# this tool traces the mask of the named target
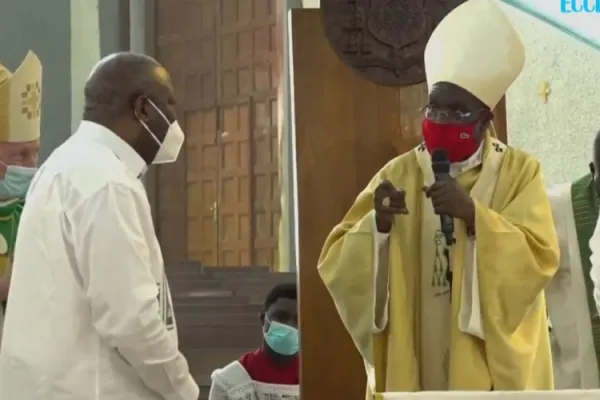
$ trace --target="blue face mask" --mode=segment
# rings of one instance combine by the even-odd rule
[[[5,199],[25,197],[32,180],[38,168],[27,167],[14,165],[6,165],[6,174],[4,178],[0,180],[0,199]]]
[[[289,356],[297,354],[299,350],[299,336],[297,328],[274,321],[272,321],[267,332],[264,332],[264,338],[266,343],[272,350],[281,355]]]

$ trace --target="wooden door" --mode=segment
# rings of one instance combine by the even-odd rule
[[[235,139],[245,141],[242,147],[245,171],[237,170],[240,184],[244,186],[246,206],[241,204],[241,197],[234,207],[231,199],[224,199],[220,206],[228,227],[239,226],[240,234],[219,237],[221,265],[242,266],[257,265],[274,266],[277,259],[277,238],[280,208],[279,187],[277,178],[278,162],[276,103],[278,82],[277,18],[275,0],[221,0],[218,10],[218,47],[216,63],[218,74],[218,103],[223,104],[244,104],[243,111],[230,111],[229,119],[241,118],[241,112],[249,123],[243,136]],[[234,224],[230,215],[233,206],[241,219]],[[225,165],[222,174],[232,174]],[[247,214],[240,214],[242,209],[247,210]]]
[[[166,262],[187,260],[201,260],[207,264],[217,263],[218,257],[216,248],[217,240],[213,211],[216,198],[217,143],[216,138],[217,117],[216,36],[216,0],[156,0],[156,57],[168,70],[174,84],[179,120],[186,134],[186,144],[177,162],[171,165],[159,166],[157,172],[157,231]]]
[[[251,172],[250,168],[251,140],[251,102],[247,100],[243,102],[219,106],[219,132],[218,136],[219,150],[218,181],[217,213],[219,222],[218,237],[218,251],[219,255],[217,263],[206,265],[235,266],[251,265],[252,255]]]
[[[200,260],[207,266],[247,266],[255,262],[273,267],[277,249],[277,226],[279,219],[277,168],[277,147],[268,142],[276,141],[276,119],[272,114],[277,92],[281,49],[277,47],[277,20],[275,0],[157,0],[157,58],[170,71],[175,88],[180,118],[184,120],[188,141],[184,155],[174,165],[160,167],[157,175],[158,195],[157,229],[165,257],[167,261]],[[253,128],[257,133],[254,140],[249,137]],[[255,260],[250,249],[257,247]]]
[[[259,265],[272,267],[277,259],[277,233],[280,216],[280,205],[277,155],[278,149],[276,103],[276,98],[269,97],[262,99],[250,98],[239,103],[219,106],[220,124],[218,139],[219,151],[217,213],[219,222],[217,247],[219,254],[218,263],[206,265],[239,266]]]
[[[278,82],[278,53],[276,36],[278,32],[276,28],[275,0],[217,0],[219,4],[217,29],[218,43],[216,66],[218,73],[218,89],[219,101],[227,103],[249,97],[263,97],[270,94],[275,96]]]
[[[253,229],[253,256],[252,261],[254,265],[267,266],[275,266],[279,260],[278,255],[278,232],[281,214],[281,202],[278,169],[279,164],[278,157],[279,145],[278,140],[277,97],[271,95],[262,99],[253,98],[252,129],[252,155],[251,159],[252,177]]]
[[[213,107],[208,107],[188,112],[185,116],[185,132],[187,132],[186,149],[186,177],[187,233],[187,251],[186,258],[190,260],[200,260],[207,265],[217,265],[219,259],[217,238],[219,233],[218,214],[218,196],[219,170],[221,158],[221,150],[219,145],[218,116],[217,110]],[[173,233],[165,232],[165,236]]]

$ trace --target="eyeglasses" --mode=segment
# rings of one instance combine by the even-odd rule
[[[429,105],[425,105],[427,106],[422,107],[419,111],[424,113],[425,117],[430,120],[442,123],[447,123],[451,122],[458,123],[473,122],[477,121],[480,117],[481,113],[488,110],[482,109],[470,112],[466,112],[458,110],[454,110],[439,108]]]

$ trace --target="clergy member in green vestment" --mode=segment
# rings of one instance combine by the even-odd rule
[[[598,218],[600,182],[597,171],[600,166],[600,133],[595,137],[593,161],[589,166],[591,172],[570,183],[558,185],[550,189],[548,193],[552,208],[553,217],[560,247],[560,262],[558,271],[546,289],[549,316],[552,328],[551,335],[553,362],[556,389],[594,389],[600,387],[598,363],[600,359],[600,322],[594,299],[594,284],[591,277],[591,250],[589,245]]]
[[[12,72],[0,63],[0,301],[4,305],[0,310],[0,336],[11,276],[11,263],[21,212],[23,208],[26,194],[37,168],[37,163],[40,144],[41,99],[42,83],[42,65],[37,56],[30,51],[16,70]]]

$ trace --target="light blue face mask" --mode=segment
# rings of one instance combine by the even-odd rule
[[[274,321],[272,321],[267,332],[264,332],[264,338],[267,345],[275,352],[282,355],[289,356],[297,354],[299,350],[299,334],[297,328]]]
[[[37,170],[37,168],[12,165],[6,165],[6,174],[4,178],[0,180],[0,199],[5,199],[25,197],[32,180]]]

